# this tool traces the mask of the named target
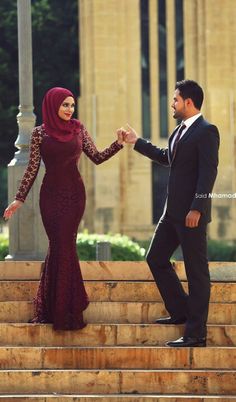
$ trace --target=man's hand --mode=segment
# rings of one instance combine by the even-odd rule
[[[127,143],[131,144],[135,144],[138,139],[138,135],[136,131],[130,126],[127,123],[128,130],[126,130],[125,141]]]
[[[186,217],[185,222],[185,226],[187,227],[194,228],[198,226],[199,220],[201,216],[201,213],[199,211],[195,210],[190,210]]]

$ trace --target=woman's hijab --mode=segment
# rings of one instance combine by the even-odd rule
[[[64,100],[68,97],[72,97],[75,99],[71,91],[65,88],[58,87],[54,87],[47,91],[44,97],[42,105],[43,126],[47,134],[48,135],[61,142],[65,142],[70,141],[73,137],[78,131],[80,126],[79,120],[75,119],[70,119],[69,121],[65,121],[58,116],[58,111],[60,107]]]

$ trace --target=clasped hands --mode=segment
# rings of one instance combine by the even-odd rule
[[[138,134],[136,132],[132,127],[127,124],[127,129],[126,129],[122,127],[117,130],[117,135],[118,139],[117,140],[119,144],[127,143],[130,144],[135,144],[138,138]]]

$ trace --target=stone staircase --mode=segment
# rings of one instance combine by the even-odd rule
[[[236,263],[211,263],[212,288],[208,330],[208,346],[204,348],[164,348],[164,342],[182,336],[183,326],[159,326],[152,323],[156,317],[166,314],[165,310],[146,263],[142,262],[82,262],[82,272],[91,303],[84,316],[89,325],[81,331],[53,331],[51,325],[27,324],[28,319],[32,316],[32,299],[36,292],[42,263],[37,262],[0,262],[0,401],[75,402],[133,402],[218,401],[222,402],[236,400]],[[176,269],[182,281],[186,280],[182,263],[176,263]]]

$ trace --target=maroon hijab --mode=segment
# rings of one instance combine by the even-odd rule
[[[54,87],[47,91],[44,97],[42,105],[42,109],[43,125],[47,134],[57,140],[61,142],[66,142],[71,140],[74,135],[78,130],[80,126],[79,120],[75,119],[70,119],[69,121],[65,121],[58,116],[58,112],[59,108],[65,99],[70,96],[74,98],[74,95],[68,89],[59,87]]]

